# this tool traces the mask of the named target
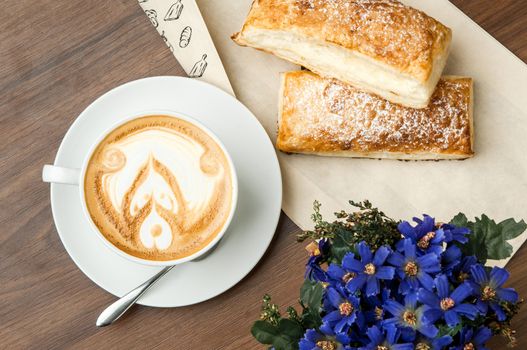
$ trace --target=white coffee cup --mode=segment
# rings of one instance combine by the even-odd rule
[[[206,253],[216,245],[222,238],[225,234],[228,228],[236,210],[238,195],[238,184],[236,172],[232,159],[221,140],[208,128],[194,119],[177,112],[162,110],[155,110],[153,111],[143,112],[128,118],[122,119],[104,132],[94,141],[89,151],[83,161],[81,168],[67,168],[54,165],[45,165],[43,168],[42,178],[44,182],[65,185],[73,185],[78,187],[79,191],[80,200],[84,214],[88,220],[94,232],[104,243],[107,247],[117,254],[131,261],[146,265],[161,266],[169,266],[183,263],[194,260]],[[178,259],[163,261],[143,259],[129,254],[119,249],[103,235],[93,221],[87,207],[84,190],[84,181],[87,167],[93,153],[99,144],[109,133],[120,126],[138,118],[151,115],[164,115],[176,118],[190,123],[197,127],[213,139],[220,147],[228,160],[231,176],[232,190],[231,207],[226,221],[220,232],[204,247],[198,251],[188,256]]]

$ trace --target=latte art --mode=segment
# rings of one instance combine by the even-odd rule
[[[170,260],[182,258],[202,249],[222,230],[230,213],[232,197],[232,180],[228,161],[221,147],[205,132],[196,126],[180,119],[166,116],[151,116],[133,120],[112,131],[96,148],[88,165],[85,178],[85,192],[87,207],[94,222],[105,237],[122,251],[141,258],[152,260]]]

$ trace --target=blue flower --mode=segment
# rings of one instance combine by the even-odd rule
[[[399,338],[400,334],[396,327],[392,326],[388,326],[384,327],[384,333],[376,325],[368,329],[367,334],[371,342],[364,347],[359,349],[364,350],[375,350],[379,349],[394,350],[413,350],[414,348],[413,344],[409,343],[398,343]]]
[[[324,257],[327,253],[329,249],[329,241],[326,239],[321,239],[315,247],[311,253],[307,263],[306,264],[306,269],[305,278],[309,278],[309,279],[322,282],[327,282],[327,277],[325,271],[319,265],[324,261]],[[316,244],[314,241],[312,244]],[[310,244],[308,247],[312,246]]]
[[[351,279],[355,278],[357,274],[353,271],[347,270],[337,264],[330,264],[326,272],[327,278],[327,282],[329,282],[332,286],[338,290],[343,294],[347,292],[346,285]],[[353,256],[353,253],[347,253],[351,256]]]
[[[442,244],[446,237],[442,229],[437,229],[436,227],[434,218],[424,214],[423,220],[416,218],[412,220],[418,224],[414,227],[407,221],[403,221],[398,225],[398,229],[405,238],[410,240],[423,252],[440,254],[443,250]],[[397,250],[404,251],[404,243],[400,241],[397,245]]]
[[[461,243],[464,244],[468,242],[468,237],[465,237],[472,232],[469,229],[465,227],[459,227],[449,224],[443,224],[440,228],[444,231],[445,237],[445,242],[449,243],[453,241],[456,241]]]
[[[416,342],[415,341],[416,347],[416,349],[439,350],[441,350],[453,342],[453,338],[450,336],[446,335],[441,337],[435,338],[418,338]]]
[[[439,350],[485,350],[485,342],[493,335],[489,328],[467,327],[467,323],[481,314],[483,320],[495,320],[494,315],[501,321],[507,320],[502,306],[504,302],[518,302],[518,295],[513,288],[502,288],[509,275],[505,269],[493,268],[490,272],[478,263],[475,256],[464,256],[461,245],[468,241],[469,229],[448,224],[437,225],[433,217],[424,214],[422,219],[414,217],[413,222],[401,222],[398,228],[403,237],[395,246],[394,252],[389,246],[383,246],[374,251],[364,242],[357,244],[354,251],[345,255],[341,262],[329,263],[331,243],[328,239],[322,239],[308,246],[311,255],[306,265],[306,277],[323,283],[325,288],[320,312],[322,323],[319,328],[306,330],[304,337],[298,342],[299,350],[412,350],[416,349]],[[440,334],[439,328],[456,327],[461,330],[454,336]]]
[[[388,259],[389,263],[397,267],[397,272],[401,280],[399,288],[399,292],[403,294],[407,294],[410,292],[416,292],[420,285],[431,290],[433,285],[433,279],[430,275],[430,273],[438,273],[441,269],[438,256],[434,253],[429,253],[419,257],[416,254],[416,247],[410,239],[405,239],[403,247],[404,249],[404,256],[398,252],[394,252]]]
[[[394,267],[383,265],[390,254],[391,250],[385,246],[378,248],[374,256],[369,248],[363,241],[356,246],[361,259],[360,261],[356,259],[353,254],[347,254],[343,259],[342,266],[345,270],[350,271],[357,275],[349,281],[346,286],[350,292],[356,292],[364,288],[366,296],[372,296],[378,294],[380,289],[379,280],[388,280],[393,279],[395,271]]]
[[[403,337],[406,340],[411,340],[415,339],[415,331],[417,331],[429,338],[433,338],[438,334],[438,329],[432,324],[427,321],[423,316],[427,309],[427,307],[423,305],[417,307],[417,299],[415,294],[408,294],[405,298],[405,306],[394,300],[388,300],[384,305],[384,309],[388,312],[393,315],[393,318],[388,319],[384,322],[387,324],[393,324],[403,329]]]
[[[441,263],[443,267],[443,272],[449,276],[451,276],[454,268],[458,266],[460,262],[462,254],[461,249],[454,245],[450,245],[442,254],[441,257]]]
[[[356,322],[360,303],[359,299],[353,296],[347,296],[343,295],[338,291],[332,287],[327,287],[324,300],[324,310],[328,313],[322,318],[323,323],[319,330],[328,335],[333,335],[347,332],[350,326]]]
[[[366,300],[367,310],[364,311],[365,318],[367,323],[370,324],[380,325],[384,318],[385,312],[383,308],[385,302],[390,299],[391,289],[383,288],[381,292],[378,296],[367,297]]]
[[[467,282],[473,285],[473,283],[469,278],[471,275],[471,267],[477,263],[477,258],[474,256],[465,256],[460,262],[457,266],[455,266],[450,277],[453,283],[458,283]]]
[[[339,336],[333,337],[328,337],[319,333],[314,329],[308,329],[305,333],[303,338],[299,342],[299,350],[318,350],[333,349],[337,350],[343,349],[345,350],[352,349],[346,346],[345,348],[343,343],[339,341]]]
[[[504,321],[506,318],[506,314],[498,302],[503,301],[514,303],[518,301],[518,293],[512,288],[502,288],[502,286],[509,277],[509,273],[505,269],[497,267],[492,268],[489,277],[481,264],[476,264],[471,267],[471,275],[475,286],[474,291],[478,298],[476,306],[483,315],[487,314],[489,305],[496,314],[499,321]]]
[[[467,303],[462,303],[466,298],[472,294],[472,287],[467,283],[463,283],[450,293],[450,285],[447,276],[441,275],[436,277],[434,283],[437,293],[437,295],[423,288],[419,289],[418,294],[418,300],[428,306],[429,308],[424,315],[430,322],[434,322],[440,318],[444,318],[448,326],[453,327],[460,323],[459,315],[463,315],[472,320],[474,320],[478,313],[478,309],[474,305]]]
[[[492,336],[492,332],[488,327],[483,327],[478,330],[474,333],[474,329],[466,327],[462,329],[460,333],[460,344],[454,347],[451,347],[450,350],[463,350],[467,349],[476,350],[487,350],[485,344]]]

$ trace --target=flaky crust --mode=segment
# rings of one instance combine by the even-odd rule
[[[303,36],[315,38],[322,42],[335,45],[356,51],[411,77],[425,83],[430,77],[434,68],[434,61],[447,54],[452,35],[450,29],[424,13],[393,0],[255,0],[241,32],[234,35],[233,39],[240,45],[252,46],[244,38],[244,32],[252,28],[258,28],[279,31],[293,31]],[[265,46],[259,48],[265,50]]]
[[[465,77],[442,77],[428,107],[424,109],[414,109],[391,103],[374,95],[360,91],[348,85],[333,79],[322,78],[310,72],[304,71],[283,73],[281,89],[277,146],[279,150],[290,153],[303,153],[334,156],[425,160],[448,159],[463,159],[473,156],[472,87],[472,79]]]

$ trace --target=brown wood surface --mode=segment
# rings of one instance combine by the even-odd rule
[[[295,243],[294,233],[299,229],[283,214],[274,241],[259,265],[239,284],[219,297],[198,305],[174,309],[134,308],[126,318],[109,328],[98,329],[93,325],[99,312],[115,298],[95,285],[77,268],[64,249],[54,228],[49,201],[49,187],[40,180],[42,164],[52,162],[62,137],[77,115],[95,98],[112,88],[130,80],[155,75],[182,75],[182,71],[134,0],[39,0],[3,0],[0,8],[0,254],[0,349],[55,349],[64,348],[87,349],[245,349],[260,348],[250,335],[250,325],[258,317],[261,297],[265,291],[270,292],[278,304],[287,305],[295,303],[304,270],[305,252],[302,245]],[[527,0],[454,0],[453,2],[523,60],[527,61]],[[509,265],[513,276],[511,282],[523,296],[527,296],[527,247],[523,247]],[[516,318],[515,325],[519,332],[519,349],[527,349],[527,309]],[[500,342],[492,342],[495,350],[503,347]]]

